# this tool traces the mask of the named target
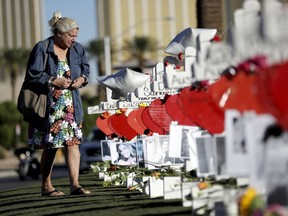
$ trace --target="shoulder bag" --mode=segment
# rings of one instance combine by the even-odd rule
[[[44,118],[46,114],[47,104],[47,94],[49,93],[40,86],[34,85],[29,84],[29,85],[24,81],[18,96],[17,107],[18,111],[23,115],[25,121],[29,122],[40,118]],[[47,60],[48,56],[46,52],[45,54],[45,58],[44,63],[46,69]],[[48,45],[47,42],[43,41],[45,44],[46,48],[46,50]]]

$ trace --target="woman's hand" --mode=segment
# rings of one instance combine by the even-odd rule
[[[72,83],[71,79],[69,79],[62,77],[58,77],[60,78],[56,78],[53,82],[53,85],[57,87],[63,88],[67,88],[66,89],[70,87]]]
[[[83,83],[84,85],[85,79],[83,77],[79,77],[75,79],[72,84],[71,87],[75,89],[78,88],[82,87]]]

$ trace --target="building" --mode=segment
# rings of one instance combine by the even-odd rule
[[[22,48],[29,49],[38,41],[42,38],[44,34],[43,21],[43,0],[31,0],[27,1],[19,0],[0,0],[0,9],[1,13],[0,20],[0,49],[7,48]]]
[[[197,9],[198,27],[201,28],[216,28],[217,30],[217,35],[223,40],[227,39],[229,32],[231,29],[233,25],[234,20],[233,15],[234,11],[239,8],[242,8],[242,4],[244,0],[213,0],[215,1],[207,0],[198,0],[197,5]]]
[[[148,36],[157,39],[159,46],[164,49],[159,49],[157,56],[150,56],[150,58],[154,60],[153,64],[163,59],[165,55],[164,50],[171,40],[180,32],[186,28],[190,27],[197,28],[197,21],[196,0],[117,0],[97,0],[97,4],[98,28],[99,38],[110,37],[110,43],[113,50],[117,50],[112,62],[112,68],[120,67],[124,65],[130,64],[126,62],[127,55],[123,52],[122,48],[125,40],[130,40],[135,36]]]
[[[38,41],[43,38],[44,34],[43,21],[43,0],[0,0],[0,50],[7,49],[20,48],[27,49],[31,49],[34,44]],[[11,87],[9,78],[6,73],[5,68],[0,68],[0,102],[4,101],[11,100]],[[19,92],[23,78],[23,74],[18,77],[16,85],[17,87],[16,92]]]

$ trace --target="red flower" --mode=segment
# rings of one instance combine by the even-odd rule
[[[102,112],[101,116],[103,119],[108,118],[110,115],[111,114],[107,111],[103,113]]]
[[[180,61],[183,60],[184,57],[182,52],[181,51],[178,55],[178,58]]]
[[[221,41],[220,37],[216,35],[212,40],[216,42],[220,42]]]

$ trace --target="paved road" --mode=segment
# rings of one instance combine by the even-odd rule
[[[33,180],[30,178],[24,181],[20,181],[17,173],[15,172],[17,171],[1,171],[0,174],[0,192],[3,191],[19,188],[29,186],[41,182],[38,180]]]
[[[17,172],[13,170],[9,170],[11,171],[0,171],[0,191],[3,191],[18,188],[32,185],[36,184],[39,185],[41,184],[41,179],[39,175],[39,180],[34,180],[30,177],[27,177],[26,180],[19,180],[19,177]],[[60,166],[55,166],[53,170],[52,177],[53,178],[55,178],[68,177],[68,173],[66,167],[62,165]],[[69,183],[70,182],[67,182],[67,186]]]
[[[27,177],[27,179],[23,181],[20,180],[17,171],[19,161],[17,157],[12,153],[14,152],[9,152],[7,157],[5,159],[1,159],[0,162],[0,191],[3,191],[17,188],[22,187],[29,186],[35,184],[39,184],[41,183],[41,179],[37,180],[33,180],[31,177]],[[62,160],[58,160],[54,167],[52,175],[52,178],[59,178],[68,176],[68,172]]]

